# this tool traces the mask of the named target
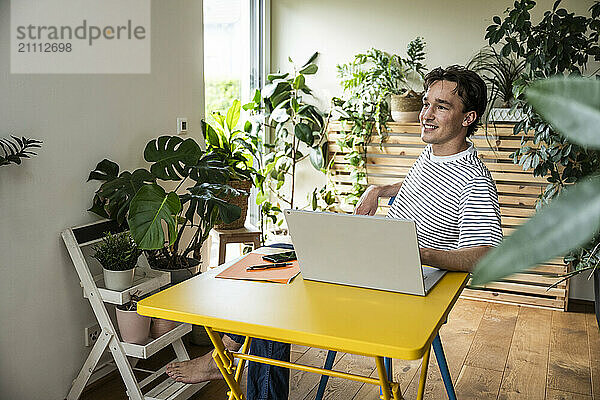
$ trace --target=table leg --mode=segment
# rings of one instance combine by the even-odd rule
[[[245,359],[240,359],[235,373],[235,381],[239,383],[242,375],[245,363]],[[248,336],[247,336],[240,350],[240,352],[244,354],[248,354],[252,338]],[[232,391],[230,391],[228,400],[234,400],[234,395]]]
[[[261,240],[260,235],[256,237],[255,237],[253,241],[254,246],[254,250],[255,250],[261,247]]]
[[[230,389],[232,394],[236,400],[245,400],[245,397],[239,385],[239,383],[235,378],[233,367],[233,358],[224,345],[220,336],[212,330],[212,328],[205,326],[208,335],[215,348],[213,355],[214,360]]]
[[[322,375],[320,379],[318,390],[316,395],[315,400],[322,400],[326,386],[329,378],[330,377],[326,375]],[[329,350],[327,356],[324,366],[325,369],[331,370],[336,356],[336,351]]]
[[[438,333],[433,341],[433,347],[434,351],[440,370],[449,400],[456,400],[456,396],[451,378],[446,360],[440,338]]]
[[[425,353],[423,357],[421,369],[418,391],[417,396],[417,400],[421,400],[423,399],[426,380],[429,360],[430,352],[430,348],[428,348]]]
[[[222,238],[219,238],[219,246],[218,265],[219,265],[223,264],[225,261],[226,253],[227,241]]]
[[[391,382],[391,387],[387,377],[387,373],[384,362],[383,357],[379,356],[375,357],[380,383],[383,400],[390,400],[390,391],[394,399],[395,400],[400,400],[399,387],[398,383]]]

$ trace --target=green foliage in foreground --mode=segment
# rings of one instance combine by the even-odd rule
[[[548,205],[543,207],[526,223],[520,227],[498,247],[490,251],[479,263],[474,271],[473,284],[478,285],[497,280],[569,252],[577,252],[580,247],[591,248],[568,276],[587,270],[595,270],[600,263],[600,259],[598,255],[600,226],[600,168],[596,168],[583,179],[574,185],[565,189]],[[557,78],[534,82],[526,91],[527,100],[539,115],[563,136],[590,151],[598,152],[600,148],[600,81],[594,79],[572,78]]]

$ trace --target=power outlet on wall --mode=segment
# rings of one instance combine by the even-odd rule
[[[93,346],[98,339],[101,333],[101,329],[99,325],[98,324],[94,324],[84,329],[85,337],[84,335],[85,346],[88,347]]]

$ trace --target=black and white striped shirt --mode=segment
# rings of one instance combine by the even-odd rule
[[[450,156],[439,157],[432,154],[431,145],[427,146],[410,169],[387,215],[390,218],[408,219],[416,222],[419,246],[441,250],[451,250],[468,247],[489,245],[496,246],[502,239],[502,232],[500,224],[500,213],[496,188],[490,172],[478,158],[472,143],[466,151]]]

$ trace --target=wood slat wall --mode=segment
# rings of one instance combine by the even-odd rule
[[[535,212],[535,202],[547,184],[546,180],[532,175],[531,171],[523,171],[521,166],[515,165],[509,155],[521,146],[521,137],[512,135],[512,124],[504,124],[489,128],[487,138],[483,131],[471,138],[478,152],[479,157],[487,166],[496,182],[502,218],[502,228],[505,236],[509,235],[530,216]],[[469,286],[463,293],[463,297],[487,301],[525,305],[560,310],[566,310],[568,299],[568,282],[563,282],[555,288],[547,290],[548,286],[560,279],[560,275],[566,273],[566,268],[561,259],[557,259],[522,273],[515,274],[499,282],[494,282],[479,288]],[[420,137],[420,128],[418,123],[403,124],[388,122],[389,138],[382,144],[375,136],[367,148],[367,183],[379,185],[395,183],[403,179],[416,159],[421,153],[425,146]],[[342,122],[331,122],[328,129],[329,137],[328,149],[329,158],[334,160],[331,169],[332,177],[339,193],[347,193],[351,184],[349,163],[345,158],[347,151],[343,150],[337,141],[343,137],[342,132],[350,128],[349,124]],[[389,208],[386,199],[381,199],[378,213],[385,214]],[[346,207],[345,211],[353,211]]]

